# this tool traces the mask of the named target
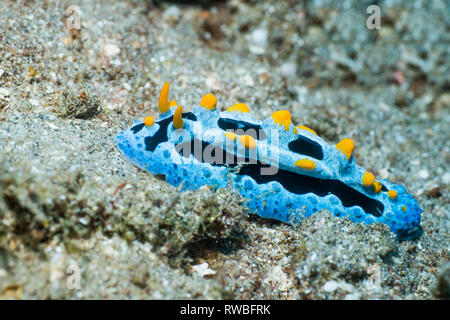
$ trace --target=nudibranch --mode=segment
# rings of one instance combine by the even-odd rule
[[[244,197],[248,199],[248,208],[260,216],[294,224],[323,209],[327,209],[337,217],[347,217],[354,222],[369,223],[377,222],[387,224],[400,239],[410,239],[418,236],[421,210],[413,196],[407,192],[403,186],[384,180],[376,179],[375,175],[356,164],[353,156],[354,140],[346,138],[335,145],[329,144],[319,137],[315,131],[305,126],[295,126],[288,110],[275,111],[269,118],[261,121],[253,117],[246,103],[238,103],[221,112],[216,109],[217,98],[211,93],[204,96],[199,104],[186,113],[176,101],[169,101],[169,85],[166,81],[159,98],[159,120],[149,116],[142,121],[136,120],[131,128],[125,130],[116,137],[116,142],[123,155],[135,165],[154,174],[164,175],[167,182],[175,186],[182,184],[182,189],[197,189],[205,185],[224,187],[231,185]]]

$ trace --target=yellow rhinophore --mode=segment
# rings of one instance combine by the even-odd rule
[[[169,91],[169,82],[166,81],[160,93],[159,100],[159,105],[158,103],[160,113],[167,113],[169,110],[169,103],[168,99]]]
[[[214,110],[216,106],[217,102],[217,100],[215,96],[211,93],[204,95],[202,99],[201,98],[200,106],[210,110]]]
[[[389,190],[388,192],[388,196],[392,199],[396,199],[398,195],[396,191],[394,190]]]
[[[315,135],[317,135],[317,133],[312,129],[306,126],[300,125],[301,126],[296,126],[296,128],[309,131],[310,132],[314,134]],[[296,131],[293,132],[297,133]]]
[[[248,149],[251,149],[256,148],[256,142],[252,136],[246,135],[241,135],[239,139],[240,143]]]
[[[155,122],[153,117],[149,116],[145,118],[144,121],[145,126],[150,127],[155,123],[153,122]]]
[[[237,136],[235,133],[231,132],[225,132],[224,134],[227,139],[232,141],[236,140]]]
[[[375,178],[373,174],[369,172],[365,172],[362,178],[362,184],[367,187],[372,185],[374,183],[375,179]]]
[[[249,107],[244,103],[238,103],[226,109],[227,112],[236,112],[249,113]]]
[[[382,184],[380,182],[376,181],[374,182],[373,182],[372,186],[372,190],[374,193],[378,193],[380,192],[382,188]]]
[[[182,106],[178,106],[173,116],[173,125],[175,129],[179,129],[183,128],[184,124],[182,117]]]
[[[272,116],[274,123],[276,123],[280,125],[284,125],[284,127],[286,131],[289,130],[289,127],[292,122],[292,118],[290,112],[287,110],[280,110],[273,113]]]
[[[342,153],[346,156],[347,160],[349,160],[351,156],[354,149],[354,143],[352,139],[348,138],[346,138],[339,142],[336,146],[337,149],[341,150]]]
[[[297,160],[295,163],[295,165],[300,167],[304,169],[311,170],[313,170],[315,167],[315,162],[311,160],[307,159],[300,159],[302,160]]]

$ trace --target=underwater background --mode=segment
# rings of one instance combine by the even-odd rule
[[[450,216],[449,193],[450,175],[449,6],[448,1],[293,1],[230,0],[226,1],[15,1],[6,0],[0,8],[0,299],[395,299],[434,299],[450,297]],[[321,210],[296,226],[257,216],[249,211],[245,199],[231,187],[217,189],[206,186],[194,191],[182,191],[168,184],[162,176],[152,175],[128,163],[115,144],[114,137],[133,124],[134,119],[158,118],[158,95],[165,80],[171,83],[171,95],[189,112],[208,91],[215,94],[220,112],[239,102],[247,103],[254,117],[263,120],[278,110],[289,110],[294,123],[308,126],[331,145],[350,137],[356,145],[353,154],[358,164],[379,177],[405,186],[422,208],[419,237],[401,242],[384,224],[363,225]],[[380,8],[380,24],[375,28],[367,9],[371,4]]]

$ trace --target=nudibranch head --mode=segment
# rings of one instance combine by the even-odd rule
[[[294,223],[325,208],[338,217],[347,217],[354,222],[369,223],[385,223],[402,239],[411,238],[418,235],[421,210],[413,196],[407,192],[403,186],[384,180],[376,181],[374,175],[356,164],[353,156],[354,144],[353,139],[344,139],[334,146],[329,144],[317,135],[315,131],[305,126],[294,126],[290,112],[286,110],[277,111],[263,121],[254,118],[246,104],[239,103],[222,112],[216,110],[217,100],[213,94],[205,95],[198,106],[194,106],[189,112],[183,112],[183,108],[174,101],[169,99],[169,83],[162,87],[159,99],[160,115],[158,121],[149,116],[142,121],[135,121],[132,127],[117,136],[116,143],[126,158],[141,168],[155,174],[165,175],[167,182],[175,186],[183,182],[182,189],[197,189],[204,185],[226,187],[230,183],[248,200],[248,207],[259,215],[290,223]]]

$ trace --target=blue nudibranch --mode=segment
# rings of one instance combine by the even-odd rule
[[[131,128],[125,130],[116,137],[116,143],[126,158],[140,168],[155,174],[165,175],[166,181],[175,186],[183,182],[182,189],[197,189],[204,185],[223,187],[231,185],[249,200],[248,207],[262,217],[275,219],[292,224],[323,209],[327,209],[337,217],[347,217],[354,222],[371,223],[378,222],[387,224],[401,239],[415,238],[418,234],[421,210],[413,196],[407,192],[403,186],[384,180],[376,181],[374,175],[356,164],[352,155],[354,144],[353,139],[344,139],[336,145],[330,145],[318,136],[314,130],[304,126],[294,126],[289,111],[283,110],[274,112],[271,117],[261,121],[252,116],[247,105],[242,103],[231,106],[224,113],[216,110],[217,101],[213,93],[203,96],[199,106],[195,106],[191,112],[182,113],[182,107],[172,100],[168,101],[169,85],[166,81],[159,98],[160,119],[156,121],[151,117],[145,118],[144,122],[136,120]]]

